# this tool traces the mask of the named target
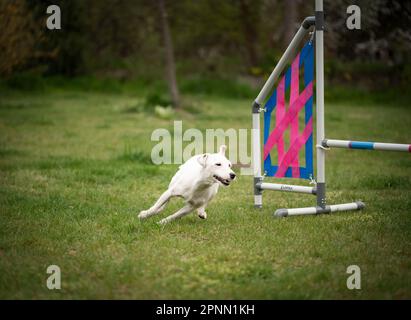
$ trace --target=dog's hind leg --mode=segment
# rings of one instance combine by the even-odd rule
[[[141,211],[138,215],[139,220],[140,219],[144,219],[156,214],[163,210],[167,203],[173,195],[172,194],[170,190],[166,190],[160,197],[156,202],[150,209]]]
[[[161,221],[158,223],[163,225],[170,222],[174,220],[182,217],[188,214],[194,210],[195,209],[192,205],[188,204],[182,208],[175,213],[161,220]]]
[[[207,219],[207,214],[205,210],[205,207],[201,207],[197,209],[197,213],[198,217],[200,217],[202,219]]]

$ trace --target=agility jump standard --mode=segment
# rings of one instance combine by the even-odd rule
[[[325,151],[332,147],[371,150],[398,151],[411,152],[411,145],[401,144],[325,139],[324,112],[324,42],[323,37],[324,23],[323,0],[315,0],[315,16],[305,18],[297,32],[253,103],[252,108],[252,146],[254,177],[254,201],[255,207],[262,208],[262,190],[269,190],[303,193],[316,195],[317,205],[312,207],[289,209],[279,209],[275,212],[276,216],[284,217],[288,216],[327,213],[342,211],[359,210],[364,208],[365,204],[359,201],[351,203],[327,205],[326,198],[325,165]],[[313,157],[313,123],[312,110],[313,106],[314,50],[313,42],[315,42],[316,90],[316,167],[317,178],[313,187],[262,182],[265,176],[308,179],[314,182]],[[265,172],[262,176],[261,164],[260,115],[264,111],[264,141],[263,156]],[[310,40],[298,54],[296,50],[313,26],[315,30],[315,41]],[[284,138],[284,133],[290,127],[290,143],[289,149],[285,151]],[[299,132],[298,114],[304,109],[304,130]],[[305,167],[299,166],[299,151],[305,146]],[[277,151],[278,165],[271,165],[272,156],[271,152],[275,147]],[[300,67],[304,67],[303,84],[304,89],[300,92]],[[285,93],[288,88],[290,92],[289,107],[286,111]],[[291,65],[279,81],[276,88],[272,91],[275,84],[290,61]],[[276,116],[274,128],[270,132],[271,115],[274,111]],[[269,93],[271,95],[266,102]]]

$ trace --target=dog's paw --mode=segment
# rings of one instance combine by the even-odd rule
[[[204,211],[200,212],[198,212],[198,217],[202,219],[207,219],[207,213]]]
[[[159,224],[157,225],[163,226],[169,222],[166,218],[164,219],[163,219],[156,223]]]
[[[147,210],[144,210],[140,212],[137,216],[140,220],[145,219],[147,216]]]

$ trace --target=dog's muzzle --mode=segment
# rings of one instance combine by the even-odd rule
[[[229,186],[230,182],[229,180],[225,179],[222,178],[216,175],[213,175],[213,179],[214,178],[223,184],[223,185],[228,186]]]

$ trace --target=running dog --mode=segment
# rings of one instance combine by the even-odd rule
[[[194,156],[181,165],[171,181],[168,188],[150,209],[142,211],[138,214],[138,219],[144,219],[161,212],[172,197],[182,197],[185,201],[185,206],[173,214],[161,220],[159,224],[165,224],[186,215],[195,210],[200,218],[207,219],[206,207],[216,194],[220,185],[227,186],[235,179],[236,175],[233,171],[231,162],[225,156],[226,146],[222,145],[218,153],[211,154],[207,153]]]

